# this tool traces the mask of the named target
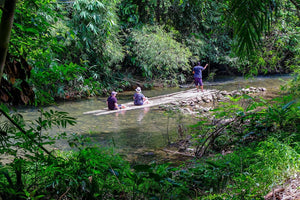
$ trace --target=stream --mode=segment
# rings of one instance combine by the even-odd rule
[[[68,112],[70,117],[74,117],[78,120],[76,125],[67,127],[67,130],[59,129],[54,128],[50,134],[64,131],[68,134],[77,133],[91,138],[93,143],[105,147],[113,147],[116,152],[130,160],[138,161],[142,162],[146,160],[156,159],[157,155],[157,150],[162,149],[168,144],[178,139],[178,123],[186,126],[196,123],[198,119],[194,119],[188,116],[182,116],[177,114],[169,115],[162,111],[157,107],[145,108],[121,112],[98,116],[92,115],[84,115],[83,113],[87,111],[96,110],[106,108],[106,101],[107,97],[97,97],[88,100],[61,102],[56,105],[43,108],[45,111],[54,110]],[[266,77],[258,77],[249,79],[245,79],[241,77],[220,78],[212,82],[208,82],[204,81],[204,89],[214,89],[230,91],[248,87],[263,87],[267,89],[264,95],[265,98],[270,98],[279,92],[280,85],[290,78],[290,76],[270,76]],[[160,95],[191,89],[192,83],[183,87],[169,88],[157,88],[150,90],[142,90],[143,94],[148,97],[154,97]],[[23,116],[25,120],[35,120],[39,115],[38,108],[23,108],[18,110]],[[132,101],[132,97],[135,91],[128,91],[117,94],[118,103],[124,103]],[[68,151],[69,147],[65,141],[57,142],[57,148]]]

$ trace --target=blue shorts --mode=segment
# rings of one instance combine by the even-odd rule
[[[203,85],[202,78],[194,78],[194,82],[196,86],[200,86],[198,85],[202,86]]]
[[[120,105],[119,103],[118,108],[121,109],[122,107],[121,103]],[[113,110],[117,110],[116,106]]]

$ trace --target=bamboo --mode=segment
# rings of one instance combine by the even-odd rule
[[[134,105],[133,102],[129,102],[121,105],[127,106],[126,107],[126,108],[118,110],[109,110],[106,108],[98,110],[89,111],[82,113],[85,114],[92,114],[97,116],[102,115],[127,111],[132,110],[145,108],[157,106],[167,104],[172,102],[176,102],[190,98],[199,97],[199,96],[208,95],[216,91],[214,90],[205,90],[205,92],[196,92],[196,89],[189,89],[191,90],[187,90],[159,96],[153,97],[147,99],[152,103],[138,106]]]

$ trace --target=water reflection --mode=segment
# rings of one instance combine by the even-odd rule
[[[150,109],[150,107],[146,107],[146,108],[141,109],[140,114],[138,116],[137,121],[140,122],[142,121],[144,117]]]

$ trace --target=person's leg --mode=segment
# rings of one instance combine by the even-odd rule
[[[203,91],[203,83],[201,78],[199,81],[199,82],[202,93]]]
[[[123,109],[127,107],[126,106],[121,104],[118,105],[119,109]]]
[[[147,97],[145,97],[144,103],[147,104],[149,104],[150,103]]]
[[[195,85],[197,90],[198,93],[199,91],[199,78],[194,78]]]

